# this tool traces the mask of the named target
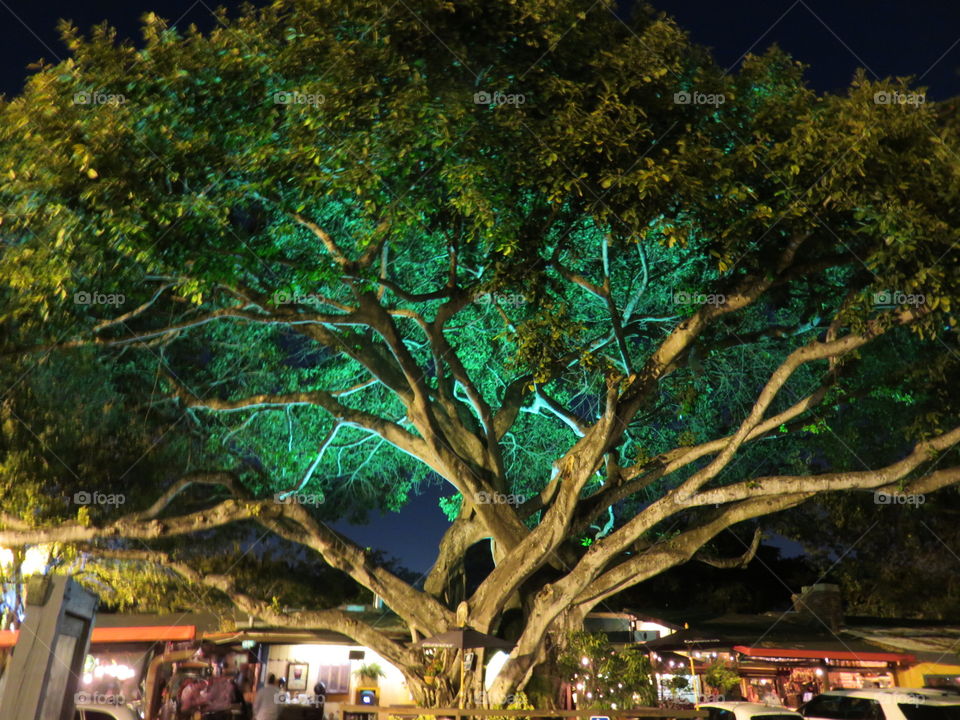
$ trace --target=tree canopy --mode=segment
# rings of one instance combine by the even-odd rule
[[[525,683],[589,610],[621,591],[693,558],[719,565],[738,564],[755,552],[758,534],[741,557],[719,557],[711,544],[720,533],[833,491],[931,492],[960,481],[957,452],[958,136],[951,116],[903,79],[874,81],[858,74],[843,95],[819,95],[804,85],[802,67],[778,49],[745,58],[737,73],[725,73],[668,18],[644,6],[624,20],[612,3],[571,0],[381,3],[370,0],[280,0],[227,18],[208,36],[146,16],[141,45],[120,41],[106,25],[87,35],[63,25],[71,58],[31,75],[23,94],[0,104],[0,270],[4,356],[55,384],[63,402],[42,420],[72,446],[60,468],[50,461],[57,443],[43,436],[4,444],[0,546],[60,542],[86,554],[164,567],[193,586],[207,586],[261,619],[340,630],[396,662],[417,695],[440,702],[457,690],[457,673],[428,688],[418,652],[333,608],[282,614],[273,598],[229,568],[201,569],[188,540],[248,526],[316,552],[317,559],[385,599],[417,637],[448,630],[459,607],[480,631],[495,631],[520,614],[515,648],[490,693],[496,703]],[[450,526],[423,587],[414,585],[327,525],[377,508],[399,509],[422,482],[445,482]],[[467,598],[458,579],[466,550],[489,540],[496,566]],[[108,494],[122,487],[126,504],[75,504],[78,489]]]

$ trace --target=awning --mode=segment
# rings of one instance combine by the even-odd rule
[[[196,626],[187,625],[183,626],[151,626],[104,628],[94,628],[91,635],[91,644],[120,643],[165,642],[181,642],[194,640],[196,633]],[[16,643],[20,631],[0,631],[0,648],[13,647]]]
[[[741,645],[734,645],[733,650],[749,657],[766,658],[826,659],[881,662],[910,663],[915,662],[916,657],[911,654],[884,652],[858,652],[834,650],[824,650],[780,648],[757,648]]]

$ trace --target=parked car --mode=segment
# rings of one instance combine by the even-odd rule
[[[950,691],[927,688],[873,688],[854,690],[835,690],[820,694],[799,708],[802,715],[811,720],[960,720],[960,697]]]
[[[82,703],[76,705],[74,720],[139,720],[138,715],[130,708],[124,705],[114,705],[88,704]]]
[[[803,716],[799,713],[784,707],[747,702],[715,702],[698,704],[699,709],[708,711],[708,720],[803,720]]]

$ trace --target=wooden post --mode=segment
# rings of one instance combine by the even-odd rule
[[[78,683],[89,646],[89,640],[99,598],[66,576],[38,576],[31,579],[28,588],[26,618],[20,629],[17,642],[5,679],[3,695],[0,699],[0,717],[4,720],[72,720],[74,716]]]

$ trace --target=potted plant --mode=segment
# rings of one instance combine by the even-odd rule
[[[704,680],[706,684],[718,690],[722,696],[726,696],[731,690],[739,685],[740,681],[740,677],[734,668],[728,665],[718,658],[707,668],[704,674]]]
[[[364,663],[355,670],[354,674],[362,684],[376,685],[379,678],[387,677],[381,666],[377,663]]]
[[[679,699],[681,693],[690,687],[690,681],[686,676],[680,675],[676,675],[667,680],[665,680],[661,683],[664,688],[670,691],[674,699]]]
[[[424,672],[424,681],[426,684],[431,685],[435,682],[436,676],[443,672],[443,664],[439,656],[434,656],[427,666]]]

